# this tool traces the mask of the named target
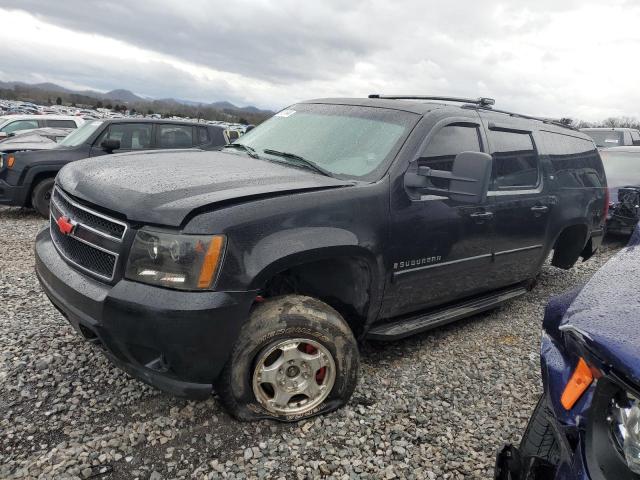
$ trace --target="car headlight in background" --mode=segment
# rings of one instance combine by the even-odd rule
[[[610,411],[607,419],[611,426],[611,435],[617,449],[623,454],[628,466],[630,470],[637,474],[640,474],[640,400],[633,396],[627,393],[618,395],[611,400]]]
[[[210,236],[174,234],[143,230],[139,230],[131,248],[125,274],[128,279],[149,284],[184,290],[205,290],[211,288],[215,280],[224,251],[225,243],[225,237],[221,235]]]

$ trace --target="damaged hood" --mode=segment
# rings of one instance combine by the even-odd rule
[[[636,384],[640,386],[640,291],[637,280],[640,269],[640,232],[637,228],[629,245],[606,263],[591,279],[573,302],[564,317],[560,327],[561,331],[574,331],[598,357]]]
[[[129,221],[174,226],[180,226],[187,215],[195,209],[248,200],[253,197],[260,197],[284,194],[309,190],[347,186],[353,183],[328,177],[299,168],[236,154],[214,151],[183,150],[133,153],[88,159],[67,164],[58,174],[57,182],[64,191],[80,199],[125,216]]]

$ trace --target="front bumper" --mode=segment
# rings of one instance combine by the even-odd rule
[[[212,392],[212,385],[227,361],[242,324],[247,320],[256,292],[182,292],[141,284],[123,279],[114,285],[107,285],[82,274],[67,264],[59,255],[52,242],[49,231],[45,229],[37,235],[35,249],[37,275],[43,289],[53,304],[86,339],[102,347],[111,361],[134,377],[171,394],[193,398],[205,398]]]
[[[6,181],[0,179],[0,205],[17,206],[26,206],[26,189],[22,186],[16,186],[8,184]]]

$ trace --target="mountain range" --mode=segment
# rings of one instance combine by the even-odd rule
[[[137,95],[129,90],[125,89],[115,89],[104,93],[93,90],[74,90],[49,82],[31,84],[19,81],[0,81],[0,89],[31,88],[54,93],[74,94],[81,95],[103,101],[105,100],[127,104],[138,102],[151,102],[155,100],[163,102],[180,104],[195,107],[207,107],[225,111],[244,112],[271,116],[275,112],[260,109],[254,106],[239,107],[227,101],[220,101],[209,103],[198,102],[186,100],[171,98],[156,99]]]

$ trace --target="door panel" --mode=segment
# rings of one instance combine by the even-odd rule
[[[487,124],[487,137],[494,163],[491,189],[489,193],[490,207],[494,214],[494,234],[495,288],[530,279],[536,274],[544,255],[550,212],[555,202],[555,197],[545,194],[545,185],[538,153],[532,132],[524,130],[507,130]]]
[[[391,258],[392,278],[385,295],[382,317],[390,317],[405,314],[475,294],[488,288],[492,262],[492,222],[489,201],[481,205],[473,205],[441,197],[425,196],[417,200],[410,197],[401,182],[397,182],[391,192]],[[464,151],[483,151],[483,137],[481,125],[476,112],[469,112],[470,117],[462,121],[448,122],[436,128],[417,163],[441,170],[450,170],[456,155]]]

